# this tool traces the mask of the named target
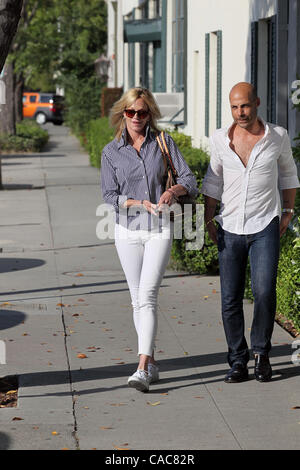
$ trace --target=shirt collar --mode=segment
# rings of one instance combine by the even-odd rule
[[[120,139],[118,142],[118,149],[119,149],[124,146],[124,147],[128,145],[128,137],[127,128],[125,127],[123,131]],[[151,131],[150,125],[148,124],[146,128],[144,143],[150,139],[151,141],[153,138]]]
[[[270,132],[270,127],[266,121],[263,118],[259,117],[258,116],[258,120],[263,124],[265,131],[264,137],[266,137]],[[228,140],[229,138],[229,133],[234,124],[233,122],[232,124],[226,127],[225,130],[225,136]]]

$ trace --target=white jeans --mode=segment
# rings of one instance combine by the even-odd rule
[[[120,225],[116,224],[115,233],[115,244],[122,267],[125,274],[129,289],[133,308],[133,316],[135,328],[138,336],[138,354],[144,354],[152,357],[155,346],[155,339],[157,328],[157,300],[159,288],[169,259],[172,244],[173,230],[173,224],[163,228],[162,234],[156,231],[134,230],[129,230]]]

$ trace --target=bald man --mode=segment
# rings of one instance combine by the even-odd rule
[[[248,362],[250,358],[248,346],[244,333],[244,320],[243,303],[247,262],[250,261],[252,290],[254,298],[254,308],[251,332],[251,346],[255,359],[254,371],[256,380],[262,382],[271,381],[272,371],[269,358],[276,308],[276,283],[280,238],[285,232],[294,213],[294,205],[296,192],[299,182],[287,131],[280,126],[265,122],[257,115],[260,102],[252,85],[243,81],[234,86],[230,92],[229,99],[234,122],[230,127],[217,130],[210,138],[211,155],[210,164],[203,182],[202,192],[205,196],[205,224],[211,239],[218,245],[222,304],[222,317],[228,348],[228,360],[230,369],[225,378],[225,382],[230,383],[241,382],[248,379]],[[218,202],[220,202],[219,214],[215,215]]]

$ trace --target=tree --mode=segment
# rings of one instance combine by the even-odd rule
[[[23,4],[23,0],[0,0],[0,72],[2,71],[5,61],[9,51],[10,46],[17,30],[18,25],[20,18]]]
[[[0,71],[2,71],[5,62],[20,20],[21,12],[23,4],[23,0],[0,0]],[[5,96],[5,104],[0,104],[0,133],[6,133],[15,134],[15,114],[10,101],[14,88],[14,84],[13,67],[11,63],[8,63],[5,67],[2,79],[4,84]]]
[[[21,120],[23,85],[44,91],[55,91],[55,82],[66,90],[66,97],[68,106],[72,113],[74,103],[79,93],[83,101],[86,95],[87,109],[97,111],[95,104],[100,102],[100,85],[95,75],[94,60],[99,57],[106,44],[106,4],[104,0],[44,0],[24,0],[23,8],[18,32],[10,50],[8,61],[12,65],[8,71],[11,75],[9,79],[13,86],[7,101],[10,105],[10,113],[13,119]],[[40,88],[52,84],[53,90]],[[0,115],[0,132],[4,125]],[[13,133],[13,125],[10,132]]]

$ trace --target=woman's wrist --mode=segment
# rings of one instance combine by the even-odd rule
[[[176,201],[178,197],[179,196],[177,196],[175,191],[171,188],[169,188],[168,187],[167,192],[169,192]]]

